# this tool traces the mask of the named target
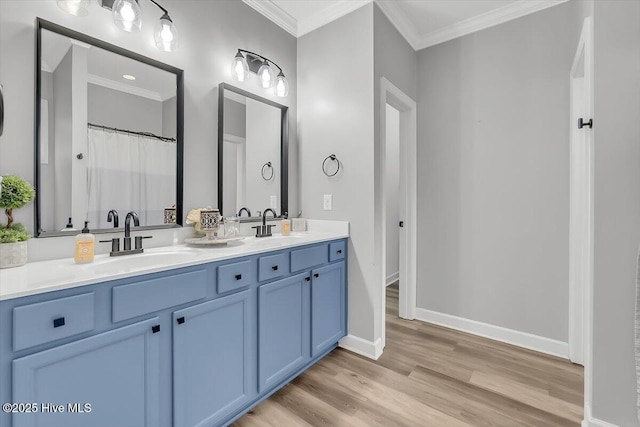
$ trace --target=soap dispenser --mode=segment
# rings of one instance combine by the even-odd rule
[[[89,263],[93,262],[95,253],[95,236],[91,234],[88,226],[88,221],[85,221],[84,226],[81,233],[76,236],[75,241],[75,262],[79,264]]]
[[[78,230],[74,228],[72,223],[72,219],[73,218],[69,217],[67,225],[62,229],[59,231],[63,232],[67,232],[76,231]]]

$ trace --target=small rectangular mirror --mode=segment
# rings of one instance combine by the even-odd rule
[[[241,220],[246,221],[248,216],[257,219],[260,212],[268,208],[273,209],[279,217],[288,213],[288,107],[250,93],[222,82],[219,86],[218,149],[218,174],[219,180],[218,207],[224,216],[236,216],[242,211]]]
[[[113,231],[115,223],[107,221],[108,212],[116,209],[122,222],[127,212],[134,211],[139,215],[141,228],[159,228],[180,226],[182,217],[182,164],[183,106],[182,71],[178,69],[43,20],[37,20],[36,124],[36,234],[41,237],[62,235],[81,229],[85,220],[92,231]]]

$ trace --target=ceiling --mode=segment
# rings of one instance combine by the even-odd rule
[[[418,50],[520,17],[564,2],[569,0],[242,0],[293,35],[299,37],[374,1],[414,49]]]

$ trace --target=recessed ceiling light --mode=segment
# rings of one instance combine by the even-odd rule
[[[123,74],[122,76],[124,79],[131,80],[136,80],[136,77],[132,75],[127,74]]]

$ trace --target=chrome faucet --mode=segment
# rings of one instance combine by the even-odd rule
[[[136,212],[131,211],[126,214],[125,221],[124,249],[120,252],[120,242],[118,236],[110,240],[101,240],[100,243],[112,243],[112,249],[109,256],[115,256],[137,254],[143,252],[142,243],[142,239],[150,238],[153,236],[135,236],[135,249],[131,249],[131,220],[133,219],[134,226],[139,226],[139,218]],[[111,222],[111,218],[113,218],[114,226],[117,227],[118,221],[118,213],[114,210],[110,210],[108,216],[108,221]]]
[[[107,216],[107,221],[109,222],[113,222],[114,228],[118,228],[119,226],[119,218],[117,210],[113,209],[110,209]]]
[[[268,207],[262,214],[262,220],[263,224],[261,226],[257,226],[251,227],[256,229],[256,238],[267,237],[272,236],[271,230],[275,225],[267,225],[266,222],[267,213],[270,212],[273,214],[274,218],[276,217],[276,212]]]
[[[124,251],[131,250],[131,239],[130,235],[131,223],[132,218],[134,222],[134,226],[139,226],[139,218],[136,212],[130,211],[132,212],[127,213],[125,220],[125,226],[124,247]]]
[[[241,217],[243,211],[246,212],[248,217],[251,217],[251,213],[249,209],[245,207],[242,207],[238,212],[238,217]]]

